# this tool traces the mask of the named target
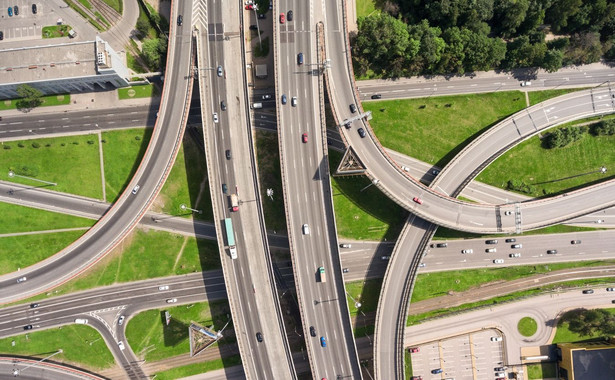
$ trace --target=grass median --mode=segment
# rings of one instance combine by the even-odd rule
[[[156,373],[156,379],[163,380],[170,380],[182,378],[190,376],[204,373],[215,370],[242,364],[240,355],[234,355],[229,357],[187,365],[174,368],[164,371]]]
[[[518,321],[517,329],[522,336],[529,337],[533,336],[536,333],[537,329],[537,324],[536,320],[530,317],[525,317]]]
[[[58,229],[57,230],[63,229],[85,227],[91,227],[95,222],[94,220],[33,208],[7,203],[0,202],[0,215],[3,215],[0,219],[0,234],[10,234]],[[19,196],[17,192],[15,196]]]
[[[157,89],[152,83],[144,85],[138,85],[125,88],[121,88],[117,90],[119,99],[122,100],[136,98],[142,98],[151,97],[159,95]]]
[[[556,363],[541,363],[537,364],[526,364],[527,371],[527,375],[529,380],[535,380],[556,378]]]

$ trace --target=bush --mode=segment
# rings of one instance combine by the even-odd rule
[[[138,141],[142,140],[141,139],[141,137],[139,136],[135,136],[135,140]]]
[[[19,142],[18,145],[19,146],[17,147],[24,148],[25,145],[23,143]]]
[[[531,194],[534,192],[534,187],[525,183],[524,181],[520,180],[509,180],[507,183],[507,189],[515,191],[524,193]]]
[[[564,127],[549,133],[544,137],[543,142],[543,146],[548,149],[559,148],[564,147],[568,145],[573,142],[580,140],[587,131],[587,127]]]
[[[94,144],[94,141],[93,140],[89,140],[88,139],[87,144],[92,145]]]
[[[11,146],[9,145],[3,145],[3,149],[7,150],[11,149]]]
[[[614,135],[615,133],[615,119],[611,119],[609,120],[605,120],[595,124],[591,126],[591,133],[596,136],[605,135]]]
[[[32,142],[32,147],[35,148],[40,148],[40,144],[36,142],[34,142],[33,144]]]

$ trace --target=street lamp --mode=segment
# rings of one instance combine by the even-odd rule
[[[9,178],[17,177],[22,178],[28,179],[29,180],[41,182],[49,185],[56,186],[57,186],[57,183],[46,181],[31,177],[27,176],[21,175],[16,174],[14,171],[10,170],[8,173]]]
[[[202,210],[195,209],[188,207],[184,204],[182,204],[181,203],[180,208],[182,211],[189,210],[192,212],[197,212],[198,214],[202,214]]]
[[[19,376],[21,372],[22,372],[31,367],[35,366],[52,357],[58,354],[63,352],[62,348],[57,350],[56,352],[44,358],[25,367],[21,369],[17,369],[17,368],[13,370],[13,376]]]

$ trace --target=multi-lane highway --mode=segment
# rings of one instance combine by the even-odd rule
[[[322,9],[318,2],[300,1],[282,1],[274,3],[274,43],[279,146],[290,250],[294,269],[298,299],[303,323],[303,330],[313,378],[361,378],[361,372],[351,327],[339,257],[325,143],[323,99],[323,88],[319,85],[322,61],[317,49],[322,45],[322,30],[318,33],[317,21],[322,17]],[[292,11],[292,21],[287,15]]]

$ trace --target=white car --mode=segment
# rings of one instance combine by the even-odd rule
[[[27,279],[28,278],[24,276],[22,277],[21,277],[17,279],[17,283],[21,283],[26,281]]]
[[[463,254],[469,254],[473,253],[473,249],[465,249],[460,252]]]
[[[532,84],[531,81],[522,81],[521,84],[522,87],[529,86]]]
[[[140,185],[137,185],[133,188],[132,193],[134,195],[136,195],[140,188]]]
[[[405,166],[402,166],[401,169],[406,172],[409,172],[410,171],[409,167]]]
[[[118,325],[121,325],[119,326],[123,325],[124,319],[125,321],[125,316],[123,315],[121,315],[118,320]]]
[[[295,96],[296,97],[292,97],[291,100],[291,105],[294,107],[296,107],[297,103],[297,97]]]
[[[303,224],[302,229],[304,235],[309,235],[310,233],[310,232],[308,224]]]
[[[502,259],[497,259],[493,260],[493,263],[496,264],[503,264],[504,262],[504,260]]]
[[[508,255],[510,256],[508,257],[513,258],[517,258],[521,257],[521,253],[512,253]]]
[[[120,341],[119,340],[118,345],[121,351],[122,349],[122,352],[125,348],[125,347],[122,341]]]
[[[177,298],[173,298],[171,299],[167,299],[166,302],[169,303],[175,303],[177,302]]]
[[[498,342],[502,341],[502,337],[500,336],[493,336],[492,338],[491,336],[491,341],[494,342]]]
[[[169,286],[167,285],[162,285],[158,287],[158,290],[162,291],[167,290],[169,290]]]
[[[218,115],[217,113],[213,113],[213,119],[214,123],[218,123],[219,121]]]
[[[420,268],[426,267],[426,263],[420,263],[419,265],[419,269]]]
[[[222,77],[223,75],[223,69],[221,65],[220,64],[217,68],[217,75],[218,77]]]

